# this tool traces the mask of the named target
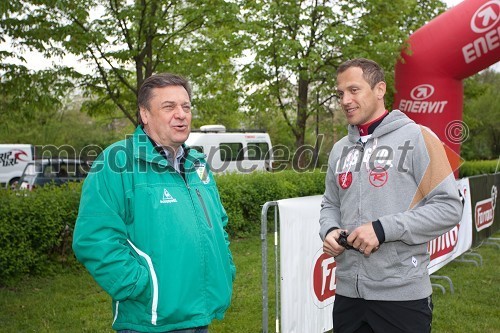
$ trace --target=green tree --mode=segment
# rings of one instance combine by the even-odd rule
[[[52,74],[41,71],[35,73],[19,71],[20,67],[14,69],[20,75],[14,80],[5,81],[5,85],[0,82],[0,113],[1,128],[0,133],[0,143],[29,143],[37,146],[36,153],[38,157],[43,156],[44,152],[53,152],[54,156],[91,158],[96,157],[85,153],[93,151],[99,152],[105,147],[116,140],[123,139],[127,133],[133,131],[132,125],[126,120],[119,120],[103,115],[91,117],[80,111],[83,100],[82,96],[77,94],[66,95],[67,88],[64,81],[59,88],[59,83],[54,81],[57,77]],[[20,94],[12,94],[8,91],[18,91]],[[48,75],[51,79],[45,78],[44,74]],[[13,87],[14,83],[22,86]]]
[[[235,91],[231,58],[238,49],[238,43],[234,35],[237,24],[238,6],[234,3],[221,0],[166,0],[111,0],[107,1],[85,0],[14,0],[2,3],[0,31],[25,48],[40,52],[48,58],[70,54],[74,55],[91,67],[91,73],[68,72],[77,87],[83,91],[88,99],[83,105],[83,109],[91,114],[102,113],[113,114],[118,109],[132,124],[137,125],[136,96],[139,88],[145,79],[154,73],[167,71],[182,74],[193,81],[195,96],[200,95],[199,105],[211,109],[205,110],[197,108],[197,98],[193,106],[197,112],[195,119],[202,123],[205,119],[234,122],[238,95]]]
[[[444,10],[444,5],[439,1],[396,0],[389,3],[379,0],[302,0],[264,0],[259,2],[247,1],[243,13],[247,28],[245,32],[246,36],[253,41],[250,52],[256,59],[245,66],[243,73],[244,83],[255,90],[249,94],[245,102],[253,117],[259,120],[267,117],[254,114],[262,112],[281,115],[295,139],[295,148],[299,149],[305,142],[308,119],[314,114],[326,108],[331,110],[336,108],[334,99],[335,71],[338,65],[345,60],[356,57],[368,57],[377,61],[386,68],[389,80],[389,95],[394,91],[391,76],[397,58],[409,34]]]
[[[500,74],[492,69],[488,69],[469,78],[464,81],[464,104],[463,119],[469,130],[469,134],[466,140],[461,147],[461,154],[463,158],[467,160],[488,159],[494,159],[500,157],[500,96],[497,91],[500,91]]]
[[[36,72],[30,70],[23,66],[18,66],[2,63],[0,58],[0,73],[2,73],[0,80],[0,122],[2,126],[0,137],[1,142],[17,143],[18,142],[32,142],[23,140],[23,135],[37,129],[41,129],[53,120],[59,110],[62,106],[62,100],[69,89],[73,87],[72,83],[63,78],[66,76],[66,70],[58,68],[50,70],[44,70]]]

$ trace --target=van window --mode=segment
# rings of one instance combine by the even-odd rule
[[[74,178],[76,176],[77,170],[77,163],[75,162],[69,162],[67,165],[67,172],[66,177],[70,177]],[[63,166],[61,164],[61,170],[63,170]],[[61,174],[61,171],[60,172]]]
[[[221,161],[239,161],[243,160],[243,145],[240,143],[221,143],[219,147],[220,147],[220,157]]]
[[[57,177],[60,178],[67,178],[69,176],[68,173],[68,166],[63,164],[62,164],[60,165],[59,166],[59,170],[57,174]]]
[[[77,173],[77,177],[86,177],[90,170],[90,165],[86,163],[81,163],[83,164],[78,164]]]
[[[36,175],[37,171],[35,164],[28,164],[24,172],[25,175],[29,175],[32,176]],[[39,167],[38,169],[40,169]]]
[[[262,142],[264,143],[249,143],[247,144],[248,150],[248,154],[249,160],[263,160],[265,159],[269,149],[269,147],[268,143]]]
[[[43,177],[47,177],[48,178],[54,177],[57,172],[53,166],[54,165],[46,165],[43,170]]]

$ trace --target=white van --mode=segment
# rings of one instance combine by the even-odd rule
[[[7,186],[12,187],[16,185],[22,175],[26,165],[34,160],[34,146],[30,144],[0,144],[0,187]]]
[[[222,125],[206,125],[199,128],[201,129],[192,131],[186,142],[187,145],[205,154],[212,171],[216,173],[232,172],[247,173],[258,170],[263,171],[271,171],[273,159],[272,152],[272,145],[268,133],[256,131],[233,130],[229,131]]]

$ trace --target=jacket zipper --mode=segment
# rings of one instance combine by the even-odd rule
[[[365,147],[368,141],[364,142],[360,142],[361,145],[360,150],[360,155],[361,161],[359,169],[357,173],[357,181],[359,193],[358,194],[358,198],[360,198],[360,200],[358,200],[358,221],[361,216],[362,212],[362,203],[361,196],[363,195],[362,184],[362,176],[360,175],[364,174],[364,168],[366,167],[363,163],[365,151]],[[361,297],[359,289],[359,269],[358,267],[358,272],[356,275],[356,279],[355,283],[356,291],[358,297]],[[368,161],[365,163],[369,163]]]
[[[358,297],[361,297],[359,290],[359,275],[356,275],[356,290]]]
[[[196,189],[196,192],[203,209],[207,222],[209,227],[212,228],[212,224],[204,201],[199,190],[200,189]]]

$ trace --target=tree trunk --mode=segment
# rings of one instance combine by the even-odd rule
[[[296,149],[295,154],[296,155],[293,160],[293,165],[296,170],[302,170],[306,163],[305,158],[305,154],[302,154],[304,148],[306,127],[306,123],[308,116],[308,106],[308,92],[309,84],[308,80],[301,76],[298,83],[298,102],[296,123],[295,142]]]

